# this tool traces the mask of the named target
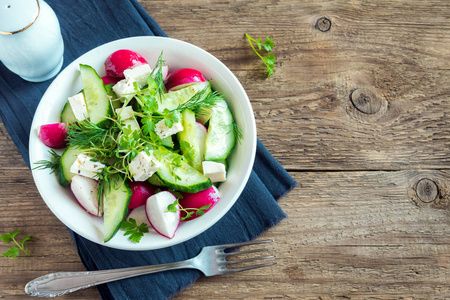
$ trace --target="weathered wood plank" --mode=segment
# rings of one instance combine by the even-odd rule
[[[214,54],[234,72],[248,93],[255,112],[259,138],[301,184],[279,202],[290,217],[262,235],[276,240],[277,266],[226,276],[201,279],[175,298],[180,299],[278,298],[327,299],[345,298],[358,299],[396,299],[400,298],[443,299],[450,297],[450,209],[450,152],[449,89],[450,69],[450,2],[443,0],[419,1],[318,1],[267,0],[257,1],[159,1],[141,0],[142,4],[170,36],[190,42]],[[45,205],[35,187],[30,173],[1,123],[0,125],[0,233],[19,229],[35,236],[28,246],[33,256],[14,259],[0,258],[0,299],[24,299],[23,287],[29,280],[49,272],[84,270],[67,230]],[[255,37],[270,36],[276,43],[274,52],[277,57],[274,76],[265,80],[263,63],[252,52],[244,36],[245,31]],[[61,297],[67,299],[99,299],[96,288]],[[331,21],[331,28],[324,32],[315,28],[316,22],[323,16]],[[9,247],[0,241],[0,253]]]
[[[295,177],[302,185],[280,201],[281,206],[290,216],[262,236],[275,238],[278,264],[274,267],[220,277],[202,279],[174,299],[188,299],[198,297],[253,299],[274,298],[313,299],[334,299],[342,297],[347,299],[407,299],[444,299],[450,295],[449,264],[450,260],[449,211],[416,206],[410,192],[417,178],[431,177],[449,181],[449,171],[402,171],[398,172],[317,172],[295,173]],[[445,189],[442,194],[449,192]]]
[[[440,202],[449,201],[448,187],[439,184],[448,181],[450,176],[448,171],[427,171],[373,172],[316,172],[292,173],[301,185],[280,201],[280,205],[290,217],[262,235],[267,238],[275,238],[278,264],[274,267],[214,278],[204,278],[180,294],[176,299],[186,299],[211,296],[224,299],[228,298],[301,297],[377,297],[391,299],[403,296],[414,296],[420,298],[437,297],[450,294],[448,275],[450,266],[449,211],[426,203],[419,205],[414,189],[417,181],[423,178],[429,178],[437,182],[440,190]],[[66,229],[51,213],[40,198],[33,184],[31,176],[24,169],[0,171],[0,188],[5,192],[0,198],[0,228],[4,231],[19,229],[35,236],[29,246],[33,256],[16,259],[0,259],[0,289],[5,299],[21,299],[24,284],[29,280],[40,275],[61,270],[74,271],[83,269]],[[66,299],[94,299],[99,296],[94,288],[80,293],[69,295]],[[8,248],[2,243],[0,250],[4,251]]]
[[[428,168],[433,169],[450,168],[450,121],[447,115],[450,107],[448,80],[450,76],[450,28],[447,15],[443,12],[449,9],[449,3],[444,1],[411,2],[397,1],[370,2],[364,1],[221,1],[173,3],[162,1],[140,1],[171,37],[182,39],[204,48],[222,60],[238,77],[249,94],[256,116],[259,136],[265,144],[286,167],[293,170],[359,170],[363,169],[388,170]],[[244,36],[245,31],[256,37],[270,35],[276,43],[274,51],[277,57],[274,76],[265,80],[262,62],[252,52]],[[367,115],[354,107],[349,97],[352,89],[369,89],[379,96],[380,112]],[[315,21],[324,15],[332,21],[331,29],[325,33],[315,29]]]

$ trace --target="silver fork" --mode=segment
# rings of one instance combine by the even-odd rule
[[[233,273],[263,267],[270,266],[277,263],[273,261],[271,262],[236,268],[227,268],[228,265],[272,258],[276,256],[262,256],[230,261],[225,260],[227,257],[233,255],[252,253],[270,250],[275,248],[252,249],[250,250],[226,252],[224,251],[239,247],[273,242],[273,240],[257,240],[248,242],[204,247],[196,257],[186,260],[178,262],[156,265],[107,270],[78,272],[61,272],[48,274],[37,278],[27,283],[25,287],[25,291],[27,295],[39,297],[57,297],[90,287],[109,282],[156,272],[179,269],[197,269],[203,272],[207,276],[212,276]]]

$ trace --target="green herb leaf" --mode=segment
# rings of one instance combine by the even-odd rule
[[[267,36],[265,43],[264,41],[263,45],[267,52],[273,51],[272,50],[274,46],[274,42],[268,37]]]
[[[60,166],[60,158],[62,157],[53,150],[49,150],[50,155],[51,157],[49,161],[45,160],[42,160],[35,163],[36,167],[33,168],[33,170],[42,169],[51,169],[50,174],[51,174],[55,173],[57,176]]]
[[[167,212],[174,212],[174,213],[178,211],[184,212],[186,214],[185,216],[180,218],[180,220],[185,220],[189,218],[194,215],[194,214],[198,216],[202,216],[211,205],[211,204],[206,205],[200,208],[183,208],[179,203],[179,199],[177,198],[173,203],[168,205],[166,213]]]
[[[176,201],[168,205],[167,210],[167,212],[177,212],[179,208],[179,204],[178,199]]]
[[[275,55],[271,54],[267,54],[269,55],[263,57],[255,48],[254,45],[255,44],[257,45],[259,50],[261,50],[261,40],[260,38],[257,40],[251,37],[246,33],[245,34],[245,35],[252,49],[253,49],[257,56],[261,58],[267,69],[267,78],[271,76],[274,72]],[[274,42],[268,37],[267,37],[265,42],[262,45],[267,52],[268,52],[272,51],[274,46]]]
[[[128,220],[124,220],[121,225],[120,229],[124,230],[125,231],[124,236],[128,235],[129,240],[130,240],[136,243],[139,243],[145,233],[149,232],[147,225],[144,223],[140,223],[142,224],[138,225],[135,219],[131,218]]]
[[[11,247],[7,250],[7,251],[2,254],[3,257],[7,257],[16,258],[18,255],[19,257],[19,249],[17,247],[13,246]]]
[[[24,243],[27,241],[31,240],[32,236],[33,235],[29,235],[27,236],[23,239],[22,239],[20,243],[22,247],[24,247]]]
[[[17,242],[16,237],[16,236],[23,231],[18,230],[15,230],[15,231],[8,233],[0,235],[0,239],[4,241],[6,243],[10,243],[12,240],[16,245],[9,248],[6,252],[1,255],[4,257],[9,257],[14,258],[20,255],[19,249],[20,250],[22,250],[26,255],[30,256],[29,252],[26,251],[24,247],[25,242],[31,240],[32,235],[29,235],[22,239],[20,243]]]
[[[10,243],[11,240],[14,240],[15,236],[23,231],[17,230],[13,231],[13,232],[0,235],[0,238],[6,243]]]
[[[143,124],[141,129],[142,129],[143,134],[147,135],[151,135],[149,134],[154,131],[155,127],[155,124],[152,118],[150,117],[145,117],[141,119],[141,123]]]

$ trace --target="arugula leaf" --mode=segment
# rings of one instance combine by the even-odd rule
[[[268,37],[266,37],[266,41],[265,42],[261,44],[261,37],[257,40],[251,37],[246,33],[245,34],[245,35],[251,47],[254,51],[258,57],[260,57],[267,69],[267,78],[271,76],[273,74],[274,70],[274,64],[276,59],[274,55],[272,54],[267,54],[269,55],[263,57],[255,48],[254,45],[255,43],[260,51],[261,50],[263,46],[267,53],[272,51],[274,46],[274,42]]]
[[[130,240],[136,243],[139,243],[142,238],[144,234],[149,232],[147,225],[144,223],[140,223],[142,224],[138,225],[135,219],[131,218],[128,220],[124,220],[121,225],[120,229],[124,230],[125,231],[124,236],[128,235],[129,240]]]
[[[26,255],[30,256],[30,253],[25,250],[24,246],[25,242],[31,240],[32,236],[30,235],[27,236],[20,241],[20,243],[17,242],[16,237],[16,236],[23,231],[18,230],[15,230],[15,231],[8,233],[0,235],[0,239],[4,241],[5,243],[9,243],[12,241],[17,245],[15,246],[10,247],[7,251],[2,254],[3,257],[8,257],[15,258],[20,255],[20,251],[18,250],[22,250]]]

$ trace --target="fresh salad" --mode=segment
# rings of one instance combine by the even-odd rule
[[[180,222],[194,219],[209,211],[220,199],[217,186],[226,180],[227,158],[242,136],[224,97],[213,89],[210,82],[197,70],[186,68],[170,71],[161,54],[153,67],[139,54],[130,50],[118,50],[110,55],[104,63],[106,76],[100,77],[95,69],[88,65],[80,64],[79,69],[83,90],[69,97],[61,113],[60,122],[40,126],[38,135],[43,144],[50,148],[51,160],[35,162],[35,169],[47,169],[56,174],[60,185],[70,187],[74,197],[88,214],[103,218],[104,230],[104,242],[109,242],[120,230],[134,242],[139,242],[151,226],[157,233],[169,238],[173,238]]]

